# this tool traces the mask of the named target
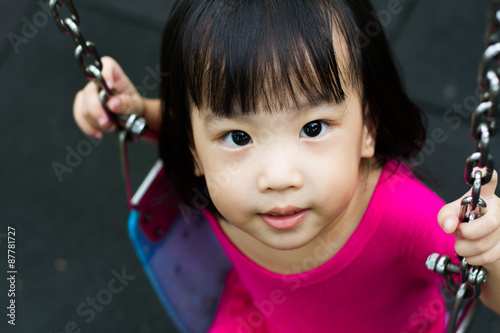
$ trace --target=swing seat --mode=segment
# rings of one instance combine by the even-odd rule
[[[190,210],[189,217],[183,212],[180,199],[171,195],[172,189],[164,172],[162,163],[158,160],[132,199],[133,209],[129,215],[128,224],[129,235],[145,272],[162,305],[178,328],[183,332],[206,332],[213,321],[226,276],[231,267],[230,263],[218,242],[210,226],[201,212]]]

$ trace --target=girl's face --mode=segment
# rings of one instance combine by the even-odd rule
[[[230,118],[215,117],[209,110],[193,109],[191,113],[194,138],[193,152],[197,163],[197,174],[205,176],[209,192],[215,206],[227,223],[225,228],[234,228],[272,248],[282,250],[300,248],[321,236],[336,226],[351,220],[360,198],[364,182],[357,182],[361,158],[371,158],[374,153],[375,140],[363,122],[360,98],[350,90],[348,97],[341,105],[330,104],[304,106],[299,110],[284,110],[274,113],[263,111]]]

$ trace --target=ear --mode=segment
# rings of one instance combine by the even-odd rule
[[[204,172],[202,164],[200,160],[196,149],[194,146],[195,145],[190,145],[190,150],[192,154],[194,162],[194,170],[195,176],[200,177],[204,176]]]
[[[374,156],[375,151],[376,133],[375,129],[371,128],[371,130],[366,123],[363,126],[361,154],[362,159],[363,158],[370,158]]]

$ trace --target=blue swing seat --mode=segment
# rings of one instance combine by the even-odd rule
[[[159,160],[154,166],[132,199],[133,208],[128,218],[128,232],[144,270],[163,306],[181,332],[206,332],[213,320],[226,277],[231,265],[209,225],[201,212],[191,209],[187,215],[179,198],[171,195],[171,187],[164,172],[162,164]]]

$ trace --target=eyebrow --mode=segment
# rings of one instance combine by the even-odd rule
[[[228,115],[220,114],[212,112],[209,112],[203,117],[203,121],[205,125],[209,125],[211,123],[216,122],[220,122],[229,120],[244,121],[248,121],[250,117],[249,116],[248,114],[230,114]]]
[[[316,108],[329,106],[332,109],[330,110],[340,114],[338,115],[343,115],[345,111],[345,100],[340,103],[335,103],[324,101],[315,102],[311,101],[308,101],[304,103],[298,104],[296,109],[291,112],[312,112]],[[203,121],[205,125],[209,125],[210,123],[229,120],[240,121],[249,121],[251,113],[232,113],[228,115],[221,114],[210,111],[203,117]]]

